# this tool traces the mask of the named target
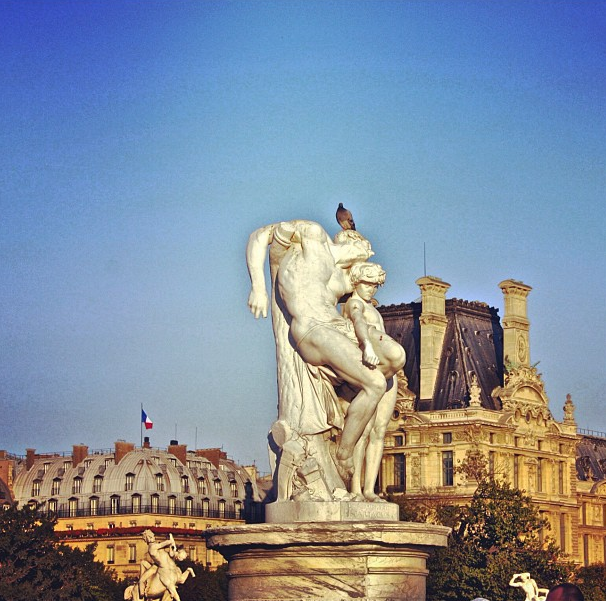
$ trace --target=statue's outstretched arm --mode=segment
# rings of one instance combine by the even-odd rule
[[[250,235],[246,250],[246,255],[247,265],[251,282],[251,290],[248,300],[248,305],[255,318],[259,318],[259,316],[267,317],[269,302],[266,286],[264,269],[268,245],[272,242],[275,223],[258,229]]]

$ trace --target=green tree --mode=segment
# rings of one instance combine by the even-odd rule
[[[19,509],[14,506],[0,512],[0,601],[22,601],[27,598],[42,601],[116,601],[122,598],[122,586],[114,578],[112,573],[101,563],[94,560],[94,544],[84,550],[74,549],[58,542],[54,531],[55,519],[39,515],[35,509],[28,506]]]
[[[606,601],[606,565],[602,563],[579,568],[575,574],[573,581],[582,591],[586,601]]]
[[[185,583],[179,586],[178,591],[182,601],[227,601],[227,563],[221,566],[215,570],[211,570],[199,563],[187,559],[179,563],[179,567],[184,571],[190,566],[194,569],[196,576],[195,578],[190,577]]]
[[[519,589],[508,586],[513,573],[529,572],[541,588],[548,588],[558,582],[567,581],[573,567],[565,561],[559,548],[552,542],[545,543],[541,541],[539,534],[548,525],[539,515],[529,496],[505,483],[488,478],[481,481],[469,505],[458,508],[456,518],[450,513],[449,520],[454,524],[448,547],[437,550],[428,560],[427,601],[457,601],[479,597],[509,601],[520,601],[522,594]]]

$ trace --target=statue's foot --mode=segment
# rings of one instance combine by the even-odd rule
[[[386,503],[388,502],[384,499],[380,497],[375,493],[373,492],[374,493],[369,493],[364,495],[364,499],[368,502],[377,503]]]

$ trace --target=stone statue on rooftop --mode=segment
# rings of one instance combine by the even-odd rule
[[[336,307],[340,300],[354,291],[349,272],[353,265],[364,262],[373,254],[369,242],[362,236],[349,237],[341,242],[333,242],[323,228],[315,222],[296,220],[263,226],[250,235],[246,253],[251,285],[248,305],[255,318],[267,316],[269,303],[264,274],[264,267],[268,246],[272,293],[271,298],[273,328],[277,352],[278,382],[278,418],[271,428],[270,445],[274,454],[274,477],[278,500],[350,500],[354,497],[346,489],[354,468],[354,449],[371,421],[396,371],[404,365],[404,354],[395,362],[385,336],[375,328],[370,333],[370,340],[378,362],[365,360],[352,321],[343,316]],[[345,415],[334,387],[346,384],[351,392]],[[351,231],[355,224],[346,219]]]

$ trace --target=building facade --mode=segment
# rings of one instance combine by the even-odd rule
[[[173,440],[166,450],[151,448],[148,442],[138,449],[133,443],[116,442],[113,450],[89,452],[86,445],[74,445],[71,455],[56,454],[42,455],[29,448],[23,460],[5,456],[0,462],[0,470],[14,473],[10,494],[20,505],[35,504],[41,512],[58,516],[56,531],[61,541],[80,549],[96,542],[96,558],[114,569],[120,578],[135,578],[139,572],[139,563],[145,557],[147,546],[141,535],[146,528],[152,530],[158,539],[164,539],[171,532],[177,544],[184,547],[191,559],[213,568],[225,562],[219,554],[206,548],[204,531],[208,528],[239,522],[261,520],[260,501],[255,468],[238,466],[219,449],[190,450]]]
[[[606,561],[606,438],[596,433],[584,433],[577,428],[573,402],[569,394],[564,403],[564,419],[560,422],[553,418],[541,375],[530,361],[530,323],[527,316],[527,298],[532,288],[518,281],[507,280],[498,284],[503,292],[505,309],[502,323],[497,310],[484,303],[445,298],[449,285],[436,277],[422,277],[417,282],[422,294],[420,302],[379,307],[385,321],[386,331],[406,348],[407,360],[398,388],[398,401],[387,432],[379,486],[384,493],[405,493],[422,501],[468,503],[478,484],[459,469],[473,454],[480,453],[487,459],[487,470],[529,494],[550,527],[544,534],[552,538],[576,562],[586,565]]]

